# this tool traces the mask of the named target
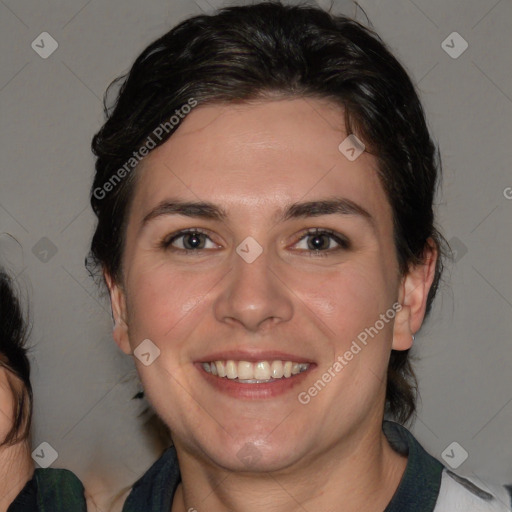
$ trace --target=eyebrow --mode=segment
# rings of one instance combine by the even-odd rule
[[[328,199],[294,203],[285,207],[284,211],[278,213],[276,217],[276,222],[281,222],[292,219],[314,217],[336,214],[353,216],[357,216],[365,220],[371,227],[375,229],[375,220],[369,212],[361,206],[350,199],[344,198],[333,198]],[[166,215],[180,215],[188,217],[221,221],[225,221],[228,216],[226,211],[221,207],[209,202],[193,202],[177,200],[164,200],[143,217],[143,225],[158,217]]]

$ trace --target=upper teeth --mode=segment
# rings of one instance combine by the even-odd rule
[[[277,360],[273,361],[261,361],[254,363],[246,361],[240,361],[229,360],[225,361],[216,361],[208,363],[202,363],[204,369],[207,372],[220,377],[225,377],[229,379],[238,379],[244,381],[267,381],[272,379],[287,378],[307,370],[310,366],[309,363],[301,363]]]

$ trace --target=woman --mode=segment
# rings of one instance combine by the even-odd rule
[[[90,201],[99,220],[90,250],[108,285],[115,323],[113,337],[124,352],[133,355],[148,399],[171,432],[173,445],[134,486],[124,505],[124,511],[312,510],[425,511],[451,510],[454,502],[464,510],[510,510],[510,498],[502,488],[493,495],[450,473],[423,449],[401,424],[382,420],[385,414],[403,424],[415,411],[415,379],[407,354],[434,298],[442,269],[443,244],[435,227],[432,207],[439,165],[415,89],[405,71],[373,32],[346,18],[332,16],[319,9],[268,2],[189,19],[149,46],[136,60],[92,145],[98,161]]]
[[[9,278],[4,272],[0,270],[0,488],[0,510],[4,511],[21,490],[30,478],[33,470],[32,461],[30,457],[29,433],[31,418],[31,409],[32,391],[29,379],[29,364],[23,348],[25,330],[18,302],[13,293]]]
[[[32,413],[32,389],[30,381],[30,367],[25,348],[26,334],[26,327],[20,304],[13,290],[12,281],[4,271],[0,269],[0,512],[33,512],[86,511],[83,486],[73,473],[63,469],[39,468],[34,470],[34,464],[30,454],[30,429]]]

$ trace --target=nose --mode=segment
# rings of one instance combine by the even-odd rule
[[[227,275],[224,287],[214,303],[214,314],[218,321],[234,325],[238,324],[248,331],[257,332],[268,328],[279,323],[289,321],[293,316],[292,292],[288,289],[279,275],[278,265],[271,268],[268,256],[265,251],[254,261],[249,264],[235,253],[233,267]]]

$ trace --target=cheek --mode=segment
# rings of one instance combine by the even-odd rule
[[[212,289],[216,281],[216,273],[203,273],[172,269],[164,265],[150,267],[145,265],[143,271],[137,271],[134,265],[133,279],[128,284],[127,304],[130,336],[130,341],[132,345],[143,339],[148,338],[155,341],[157,345],[164,340],[173,338],[173,345],[179,345],[180,341],[185,335],[184,330],[193,329],[194,323],[198,321],[198,316],[205,314],[205,305],[208,299],[208,291]]]
[[[293,288],[300,300],[306,306],[305,310],[317,327],[327,334],[327,338],[319,342],[326,344],[325,356],[312,386],[303,390],[310,397],[316,397],[311,402],[316,414],[327,425],[343,425],[349,416],[355,421],[361,421],[377,403],[381,400],[391,346],[394,311],[392,307],[394,301],[393,288],[377,263],[372,259],[373,264],[351,263],[321,277],[304,273],[296,276]],[[314,384],[324,377],[330,382],[325,387]],[[380,319],[387,311],[389,315],[385,322]],[[325,404],[336,404],[326,408]]]
[[[157,358],[148,367],[135,360],[141,381],[154,408],[163,414],[180,406],[181,401],[189,396],[183,389],[191,389],[192,384],[186,368],[190,361],[189,352],[190,342],[205,319],[208,306],[207,291],[213,287],[211,275],[181,271],[164,266],[154,267],[144,266],[144,271],[139,272],[134,264],[132,277],[127,286],[127,301],[130,344],[133,350],[144,340],[148,339],[157,346],[160,351]],[[171,418],[164,417],[165,421],[170,424]]]
[[[332,330],[330,335],[346,342],[368,327],[374,324],[381,314],[386,312],[391,307],[393,302],[394,292],[378,265],[367,265],[363,262],[348,264],[330,272],[321,275],[304,272],[300,272],[289,279],[294,283],[289,287],[294,290],[309,310]]]

